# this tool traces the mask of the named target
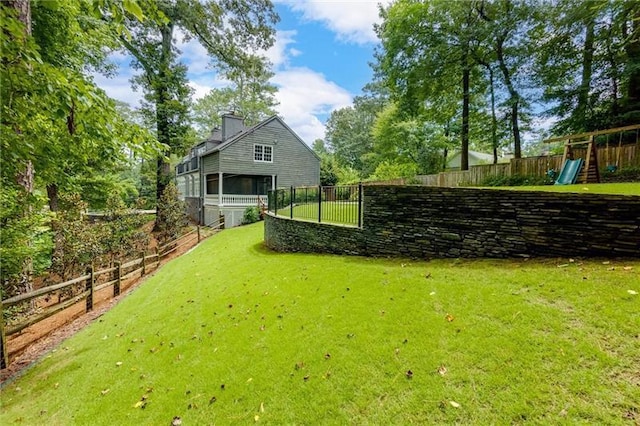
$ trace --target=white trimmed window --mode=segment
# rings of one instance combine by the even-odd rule
[[[269,145],[254,144],[254,162],[264,162],[273,163],[273,147]]]

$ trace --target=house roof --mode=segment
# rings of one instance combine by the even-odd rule
[[[240,132],[209,150],[200,155],[203,156],[216,152],[221,151],[239,141],[263,127],[269,123],[276,120],[282,124],[289,132],[319,160],[321,159],[286,123],[282,119],[276,115],[274,115],[253,126],[246,128]]]
[[[469,157],[476,158],[474,159],[489,161],[493,161],[493,156],[494,155],[481,152],[469,150]],[[461,155],[461,151],[456,151],[451,158],[453,159],[455,157]]]

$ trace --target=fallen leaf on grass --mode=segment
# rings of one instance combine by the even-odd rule
[[[440,365],[437,370],[438,373],[442,376],[444,376],[447,372],[448,371],[446,367],[444,365]]]
[[[182,421],[180,417],[176,416],[172,419],[172,421],[171,426],[178,426],[182,425]]]
[[[638,293],[636,291],[632,290],[627,290],[627,292],[631,295],[637,295]]]
[[[263,401],[262,403],[261,401],[260,408],[260,412],[263,413],[265,412],[264,405]]]
[[[628,271],[633,270],[633,267],[631,266],[625,266],[624,265],[623,270]]]
[[[123,363],[119,361],[120,362],[116,362],[116,366],[119,367],[120,367]]]
[[[449,403],[452,407],[456,408],[460,408],[460,404],[455,401],[449,401]]]
[[[147,404],[146,400],[140,400],[142,401],[138,401],[134,406],[134,408],[139,408],[143,409],[146,408],[146,404]]]
[[[445,317],[445,318],[448,322],[452,322],[454,319],[453,315],[449,314],[448,313]]]
[[[212,396],[209,401],[209,403],[210,405],[216,402],[217,400],[216,396]]]
[[[429,272],[428,271],[425,275],[425,278],[428,279],[432,277],[431,273]]]
[[[569,266],[569,264],[561,264],[556,266],[559,268],[564,268]]]
[[[105,389],[101,391],[101,395],[103,396],[109,393],[110,391],[110,389]]]
[[[254,417],[254,421],[257,422],[259,421],[260,417],[259,415],[255,415]]]
[[[607,265],[610,264],[610,261],[603,261],[602,263],[603,265]]]
[[[430,294],[430,296],[432,296],[436,294],[436,292],[432,291]]]

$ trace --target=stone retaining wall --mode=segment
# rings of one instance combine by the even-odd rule
[[[500,258],[530,256],[590,256],[613,257],[621,256],[640,257],[640,196],[627,196],[455,188],[444,188],[417,186],[364,186],[363,227],[357,228],[305,222],[269,215],[265,218],[265,241],[268,246],[279,251],[321,252],[375,256],[397,256],[419,258],[458,257],[487,257]]]

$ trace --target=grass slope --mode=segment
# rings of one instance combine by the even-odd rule
[[[170,425],[175,415],[185,424],[346,424],[464,423],[468,424],[561,423],[627,424],[640,421],[640,294],[640,262],[563,261],[471,261],[441,260],[428,262],[274,253],[263,248],[261,224],[227,230],[207,240],[195,250],[170,263],[99,320],[69,340],[23,376],[3,389],[0,424],[113,424]]]
[[[358,202],[333,202],[323,201],[321,205],[321,221],[324,223],[334,223],[358,226]],[[317,222],[319,210],[318,203],[305,203],[293,206],[293,218],[301,220],[312,221]],[[292,216],[291,207],[286,207],[278,210],[278,215],[288,217]]]
[[[613,183],[591,184],[559,185],[526,186],[510,187],[500,187],[495,189],[529,190],[539,191],[560,192],[594,193],[605,194],[635,195],[640,196],[640,183],[637,182],[633,183]]]

